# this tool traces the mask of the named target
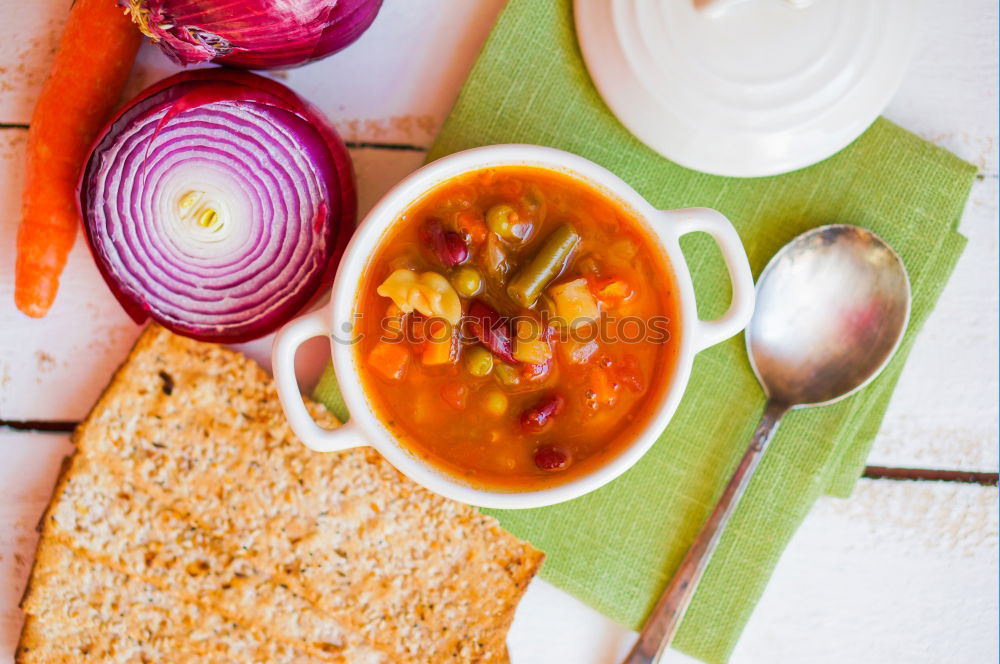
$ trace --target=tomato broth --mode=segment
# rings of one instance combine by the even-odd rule
[[[357,304],[357,359],[362,385],[381,421],[410,452],[475,487],[504,491],[535,490],[573,480],[607,463],[634,439],[655,409],[676,363],[680,331],[675,283],[661,248],[627,207],[590,185],[568,174],[541,168],[509,166],[474,171],[443,182],[412,205],[385,233],[363,276]]]

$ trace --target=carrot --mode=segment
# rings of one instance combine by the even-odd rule
[[[454,333],[455,329],[451,329],[442,321],[432,319],[424,345],[422,360],[423,365],[434,365],[455,364],[458,359],[456,342],[457,338]]]
[[[389,380],[396,381],[402,379],[405,374],[410,358],[409,352],[403,344],[380,341],[371,351],[368,358],[368,366]]]
[[[591,377],[590,388],[591,395],[589,395],[588,404],[593,408],[604,406],[614,406],[617,401],[617,393],[620,387],[619,383],[610,377],[607,372],[602,369],[598,369],[592,373]]]
[[[15,271],[15,304],[28,316],[39,318],[46,314],[55,297],[60,276],[80,224],[76,190],[78,178],[94,139],[116,106],[129,73],[142,37],[114,0],[74,0],[52,68],[33,112],[28,137],[27,158],[21,220],[17,236],[17,255]]]

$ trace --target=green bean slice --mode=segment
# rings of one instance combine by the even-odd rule
[[[570,224],[561,224],[545,240],[541,248],[527,265],[512,278],[507,287],[507,292],[509,296],[524,307],[532,307],[548,284],[560,274],[573,251],[582,238]]]

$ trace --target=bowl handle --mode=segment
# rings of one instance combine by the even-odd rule
[[[719,318],[709,321],[698,320],[695,324],[694,344],[696,353],[738,334],[749,323],[754,307],[755,294],[753,279],[748,260],[738,233],[727,218],[716,210],[707,208],[691,208],[675,210],[658,211],[661,218],[665,223],[656,228],[663,235],[672,235],[675,241],[687,233],[704,232],[711,236],[719,246],[728,271],[732,286],[732,299],[728,310]]]
[[[272,367],[280,401],[293,431],[307,447],[320,452],[332,452],[367,445],[364,437],[352,418],[336,429],[326,429],[319,426],[306,409],[297,382],[294,360],[298,347],[309,339],[322,336],[329,338],[331,332],[327,322],[329,311],[324,308],[302,316],[285,325],[277,334],[274,340],[272,352]]]

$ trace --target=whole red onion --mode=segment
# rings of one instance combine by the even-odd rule
[[[323,58],[342,49],[353,42],[371,25],[383,0],[119,0],[119,4],[128,10],[141,30],[155,42],[175,62],[184,65],[213,61],[222,64],[253,69],[290,68]]]

